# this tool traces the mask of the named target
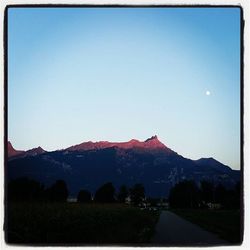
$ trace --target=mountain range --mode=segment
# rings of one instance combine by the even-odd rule
[[[19,158],[17,157],[33,156],[47,152],[44,150],[39,146],[39,147],[28,150],[27,151],[19,150],[14,149],[11,143],[11,142],[8,141],[8,159]]]
[[[80,189],[87,189],[94,193],[96,189],[106,182],[111,181],[117,189],[122,183],[129,187],[137,183],[142,183],[145,187],[146,195],[154,197],[166,197],[171,187],[182,180],[189,179],[193,179],[198,183],[203,179],[211,181],[216,184],[221,183],[229,187],[233,187],[240,178],[240,171],[234,170],[227,166],[212,158],[202,158],[198,160],[193,160],[185,158],[164,145],[157,136],[153,136],[145,141],[141,141],[133,139],[127,142],[110,142],[106,141],[94,142],[91,141],[72,146],[65,149],[48,152],[40,147],[25,151],[14,149],[10,142],[8,142],[8,149],[7,178],[10,180],[23,176],[38,180],[46,186],[50,185],[58,179],[65,179],[71,196],[75,197]]]

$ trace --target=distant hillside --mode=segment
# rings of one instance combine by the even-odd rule
[[[101,185],[110,180],[117,188],[123,184],[130,186],[136,183],[143,183],[145,187],[147,195],[157,197],[166,197],[170,188],[178,182],[185,179],[193,179],[198,182],[203,179],[207,179],[216,183],[220,182],[228,186],[233,186],[236,182],[240,180],[240,171],[234,170],[211,158],[205,158],[195,161],[185,158],[170,149],[160,142],[156,135],[142,142],[135,140],[131,140],[127,142],[118,143],[112,142],[85,142],[60,151],[46,152],[40,148],[32,151],[28,151],[20,157],[10,157],[8,163],[8,178],[13,179],[18,177],[25,176],[35,179],[49,185],[59,179],[64,179],[69,187],[71,196],[75,196],[80,189],[87,189],[93,192]]]
[[[8,141],[8,158],[10,159],[29,156],[34,156],[40,154],[47,152],[40,147],[34,148],[26,151],[20,150],[15,150],[12,145],[11,142]]]

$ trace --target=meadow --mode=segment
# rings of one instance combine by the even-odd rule
[[[233,244],[240,244],[241,240],[241,220],[240,218],[241,214],[240,210],[233,209],[231,210],[220,210],[198,209],[174,209],[173,212],[187,220],[195,224],[196,224],[205,229],[220,236],[221,238],[226,240]]]
[[[149,243],[151,238],[154,233],[154,229],[160,213],[156,211],[147,211],[121,204],[90,204],[68,203],[33,203],[11,202],[8,205],[5,223],[6,237],[6,241],[11,244],[39,244],[43,245],[50,244],[75,244],[94,245],[104,244],[125,245]]]

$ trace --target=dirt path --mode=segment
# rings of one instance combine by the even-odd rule
[[[217,235],[213,234],[190,222],[169,211],[162,211],[158,222],[156,226],[156,232],[151,242],[155,245],[172,245],[179,246],[183,245],[187,246],[200,245],[226,245],[230,244],[227,241],[220,239]]]

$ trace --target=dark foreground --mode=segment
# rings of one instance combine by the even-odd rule
[[[142,244],[149,243],[154,233],[155,224],[157,223],[159,213],[155,211],[143,211],[139,209],[123,205],[113,204],[89,204],[91,205],[72,203],[55,204],[43,203],[10,203],[8,206],[8,212],[5,218],[6,239],[7,243],[22,244],[88,244],[96,245],[101,244]]]
[[[242,243],[241,234],[241,229],[240,210],[210,210],[206,209],[202,210],[182,209],[177,210],[173,210],[173,212],[185,219],[203,228],[208,231],[213,233],[217,235],[221,238],[227,241],[232,245],[237,245]]]
[[[221,239],[216,235],[207,231],[196,225],[192,223],[169,211],[163,211],[160,216],[159,220],[156,226],[156,232],[151,242],[158,245],[189,246],[193,246],[195,245],[199,246],[206,245],[212,246],[219,245],[226,245],[230,244],[226,241]]]

